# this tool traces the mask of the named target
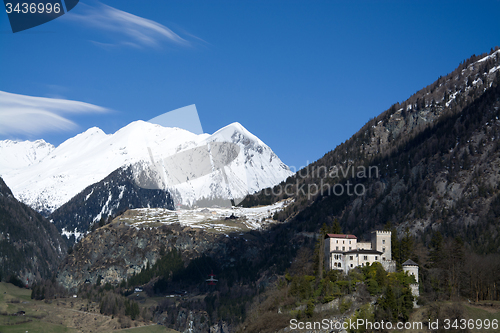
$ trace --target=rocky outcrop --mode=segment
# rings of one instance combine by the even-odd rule
[[[126,224],[116,219],[113,222],[95,230],[76,244],[73,251],[65,260],[59,272],[57,279],[66,289],[75,289],[84,283],[96,283],[99,279],[103,285],[107,283],[115,285],[135,273],[139,273],[148,263],[152,265],[159,259],[161,249],[167,250],[175,249],[179,250],[184,261],[198,257],[203,254],[210,255],[217,252],[218,257],[226,252],[226,236],[218,234],[205,232],[201,230],[182,226],[178,224],[167,225],[154,228],[148,227],[140,228]]]
[[[175,324],[175,329],[184,333],[188,333],[209,332],[209,323],[208,319],[209,317],[206,311],[201,311],[185,309],[181,309],[178,313]]]
[[[217,323],[216,323],[210,327],[210,333],[227,333],[231,332],[230,327],[226,322],[222,321],[221,321]]]

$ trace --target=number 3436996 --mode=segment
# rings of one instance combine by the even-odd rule
[[[61,10],[61,6],[59,2],[54,4],[50,3],[21,3],[23,4],[18,3],[14,5],[11,3],[6,3],[6,12],[9,14],[13,12],[26,14],[29,13],[33,14],[38,13],[40,14],[45,13],[59,13]]]

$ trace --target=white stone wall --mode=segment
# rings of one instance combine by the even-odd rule
[[[344,254],[346,266],[344,270],[346,272],[347,272],[352,269],[359,266],[364,266],[373,264],[375,262],[380,262],[380,256],[377,254],[349,253],[345,254]]]
[[[382,261],[387,260],[389,261],[392,260],[391,245],[391,232],[389,231],[373,231],[372,233],[372,237],[371,241],[372,245],[372,249],[375,250],[382,252]]]
[[[346,266],[344,271],[347,273],[350,269],[352,269],[357,266],[357,259],[355,254],[345,254],[344,256],[345,258]]]
[[[338,253],[332,252],[330,255],[330,262],[329,267],[332,267],[329,269],[339,269],[344,270],[345,266],[345,259],[343,254],[342,253]]]
[[[414,276],[417,283],[419,283],[418,274],[418,266],[409,265],[405,265],[404,267],[403,265],[403,271],[408,273],[408,275],[412,275]]]
[[[372,249],[372,244],[369,242],[357,242],[357,249],[373,250]]]
[[[395,273],[396,271],[396,262],[393,260],[387,261],[387,260],[385,261],[381,261],[382,267],[387,271],[385,272],[391,273]]]
[[[368,264],[372,265],[372,264],[376,262],[380,262],[380,256],[377,254],[360,254],[360,262],[362,266],[366,266]]]
[[[348,238],[328,238],[330,241],[330,251],[346,251],[355,250],[357,245],[357,239],[355,238],[352,239]]]
[[[413,296],[415,297],[419,297],[419,284],[410,284],[410,288]]]

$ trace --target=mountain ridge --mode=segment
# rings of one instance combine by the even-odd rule
[[[181,193],[177,197],[182,204],[193,204],[196,200],[209,197],[214,190],[218,191],[215,196],[233,200],[232,195],[219,184],[236,187],[236,195],[242,196],[278,182],[291,175],[288,167],[281,162],[268,146],[238,123],[233,123],[222,128],[211,135],[205,134],[197,135],[179,128],[169,128],[141,121],[135,121],[120,129],[113,134],[106,134],[97,127],[93,127],[67,140],[51,151],[37,164],[6,171],[0,170],[18,198],[47,216],[87,187],[100,181],[116,170],[125,165],[141,165],[139,173],[151,173],[155,175],[156,186],[170,186],[166,183],[164,162],[166,158],[184,172],[190,168],[194,170],[196,166],[183,164],[176,160],[171,160],[171,156],[190,149],[199,158],[207,158],[201,147],[220,142],[227,142],[235,145],[216,145],[218,155],[230,153],[230,149],[242,149],[246,154],[245,158],[236,156],[236,164],[231,166],[223,164],[212,166],[213,176],[200,179],[184,179],[185,184],[181,184],[170,191]],[[260,157],[258,165],[268,171],[267,175],[253,168],[252,163],[242,165],[242,159],[251,162],[252,157],[258,155],[251,151],[251,146],[266,154],[268,162]],[[235,132],[239,135],[241,140],[234,144],[233,139]],[[259,181],[257,185],[246,182]],[[196,178],[202,177],[194,171]],[[184,157],[190,156],[188,152]]]

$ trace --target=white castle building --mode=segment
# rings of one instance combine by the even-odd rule
[[[344,271],[346,273],[351,269],[360,266],[370,265],[376,262],[380,262],[386,271],[391,272],[395,272],[396,267],[395,263],[392,259],[391,248],[391,231],[373,231],[371,234],[371,242],[358,242],[356,236],[349,234],[325,234],[325,256],[326,266],[328,270],[335,269]]]

